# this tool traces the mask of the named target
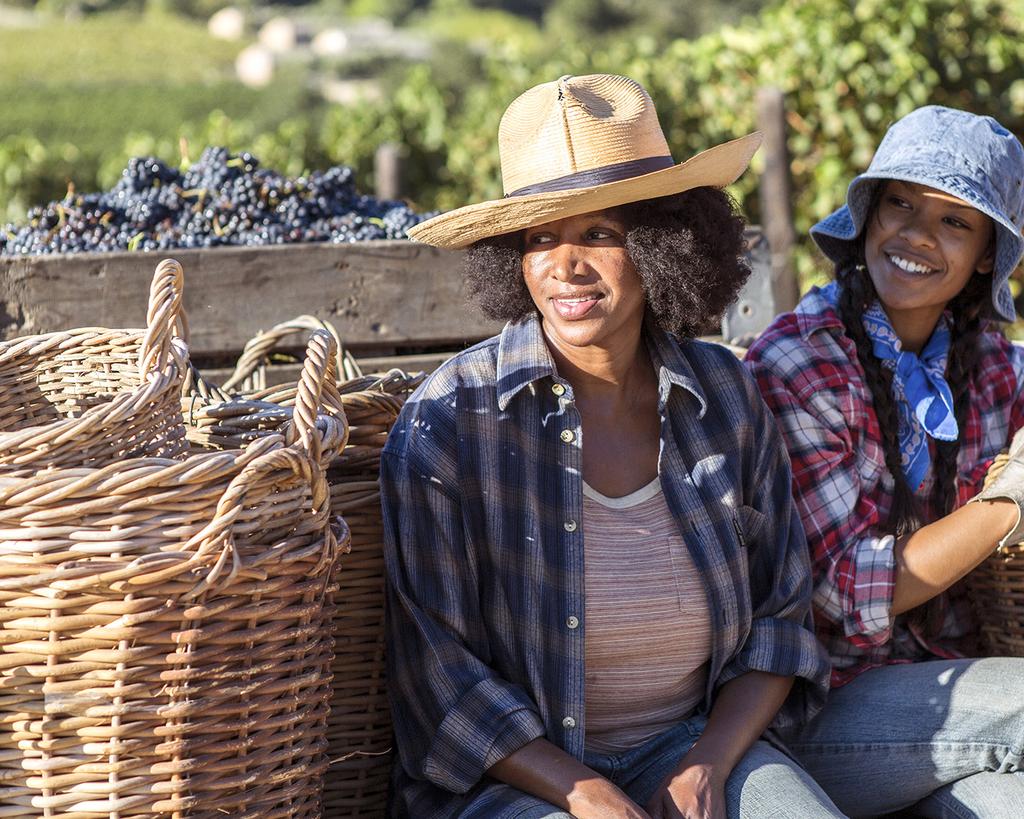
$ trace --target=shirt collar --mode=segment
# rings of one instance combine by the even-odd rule
[[[497,378],[498,406],[501,411],[505,410],[512,399],[523,389],[534,382],[547,376],[555,376],[556,372],[554,363],[543,337],[539,315],[532,310],[526,317],[506,324],[499,337],[497,364]]]
[[[834,281],[822,288],[815,286],[804,296],[794,311],[801,336],[805,341],[815,332],[825,329],[836,329],[841,333],[845,333],[845,325],[833,306],[827,290],[839,287],[838,283]],[[952,322],[952,312],[948,309],[942,314],[948,325]]]
[[[498,345],[497,374],[498,408],[503,411],[520,391],[534,382],[546,377],[556,378],[556,368],[544,338],[539,315],[533,311],[527,316],[515,322],[509,322],[501,332]],[[659,391],[659,404],[664,407],[672,385],[683,388],[696,398],[700,406],[698,417],[703,417],[707,404],[703,391],[683,350],[683,345],[673,336],[656,327],[649,315],[645,321],[644,335],[655,369],[658,373]]]
[[[658,375],[659,387],[659,403],[662,408],[666,403],[672,386],[679,387],[694,395],[700,407],[697,417],[702,418],[707,410],[707,402],[702,388],[684,351],[686,343],[657,327],[649,314],[645,321],[644,332],[652,362]]]
[[[794,311],[801,336],[805,341],[815,332],[826,329],[838,329],[841,334],[845,330],[845,326],[828,299],[823,293],[821,288],[812,287],[810,291],[803,297]],[[836,286],[834,282],[827,286],[832,287]]]

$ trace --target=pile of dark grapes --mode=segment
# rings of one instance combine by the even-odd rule
[[[26,224],[0,227],[0,256],[232,246],[261,246],[302,242],[344,242],[406,238],[407,229],[434,214],[417,214],[401,201],[383,201],[357,192],[351,167],[337,166],[294,179],[261,167],[257,159],[247,152],[233,157],[225,148],[207,148],[197,163],[182,172],[154,158],[132,158],[115,187],[103,193],[75,194],[71,189],[63,200],[29,210]]]

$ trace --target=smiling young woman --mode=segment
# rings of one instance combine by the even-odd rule
[[[1024,743],[1024,659],[974,659],[976,628],[960,581],[1002,543],[1024,539],[1024,433],[1013,437],[1024,425],[1024,350],[1009,343],[994,324],[1016,317],[1007,281],[1024,251],[1024,147],[992,118],[930,105],[893,124],[867,170],[850,184],[846,205],[811,229],[812,236],[835,267],[836,282],[807,294],[793,313],[781,316],[750,349],[747,360],[786,440],[793,464],[795,498],[811,547],[817,632],[833,659],[832,689],[825,709],[809,724],[786,734],[789,746],[840,807],[858,815],[887,813],[914,804],[923,815],[1024,816],[1024,782],[1019,755]],[[1012,440],[1010,469],[981,491],[991,462]]]

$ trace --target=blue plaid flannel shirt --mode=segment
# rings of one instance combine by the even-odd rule
[[[483,778],[485,770],[536,737],[544,737],[580,760],[584,750],[584,522],[582,518],[582,428],[571,385],[558,375],[543,338],[539,318],[534,314],[443,364],[408,400],[382,453],[381,482],[386,549],[389,688],[401,769],[396,772],[396,801],[414,816],[439,816]],[[789,461],[775,424],[750,377],[728,349],[696,341],[681,341],[648,325],[644,335],[658,376],[661,443],[658,468],[666,498],[706,585],[713,624],[713,648],[702,711],[708,711],[719,686],[753,669],[800,678],[774,724],[780,726],[804,719],[823,704],[830,674],[827,658],[813,634],[809,609],[811,587],[807,545],[792,499]]]

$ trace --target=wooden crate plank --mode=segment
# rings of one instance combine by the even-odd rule
[[[359,357],[356,359],[364,373],[385,372],[396,367],[410,374],[418,372],[432,372],[459,351],[453,350],[442,352],[408,355]],[[266,386],[296,382],[301,374],[302,364],[273,364],[266,369]],[[229,378],[233,371],[232,367],[215,367],[199,366],[202,375],[214,384],[221,384]]]
[[[83,326],[136,327],[144,325],[148,284],[158,260],[170,256],[182,262],[186,278],[185,303],[191,327],[191,345],[195,356],[236,353],[257,331],[306,312],[333,322],[348,344],[358,347],[417,345],[454,347],[495,334],[501,325],[487,320],[464,302],[459,255],[402,240],[345,244],[311,244],[258,248],[223,248],[152,253],[87,254],[0,259],[0,339]]]

